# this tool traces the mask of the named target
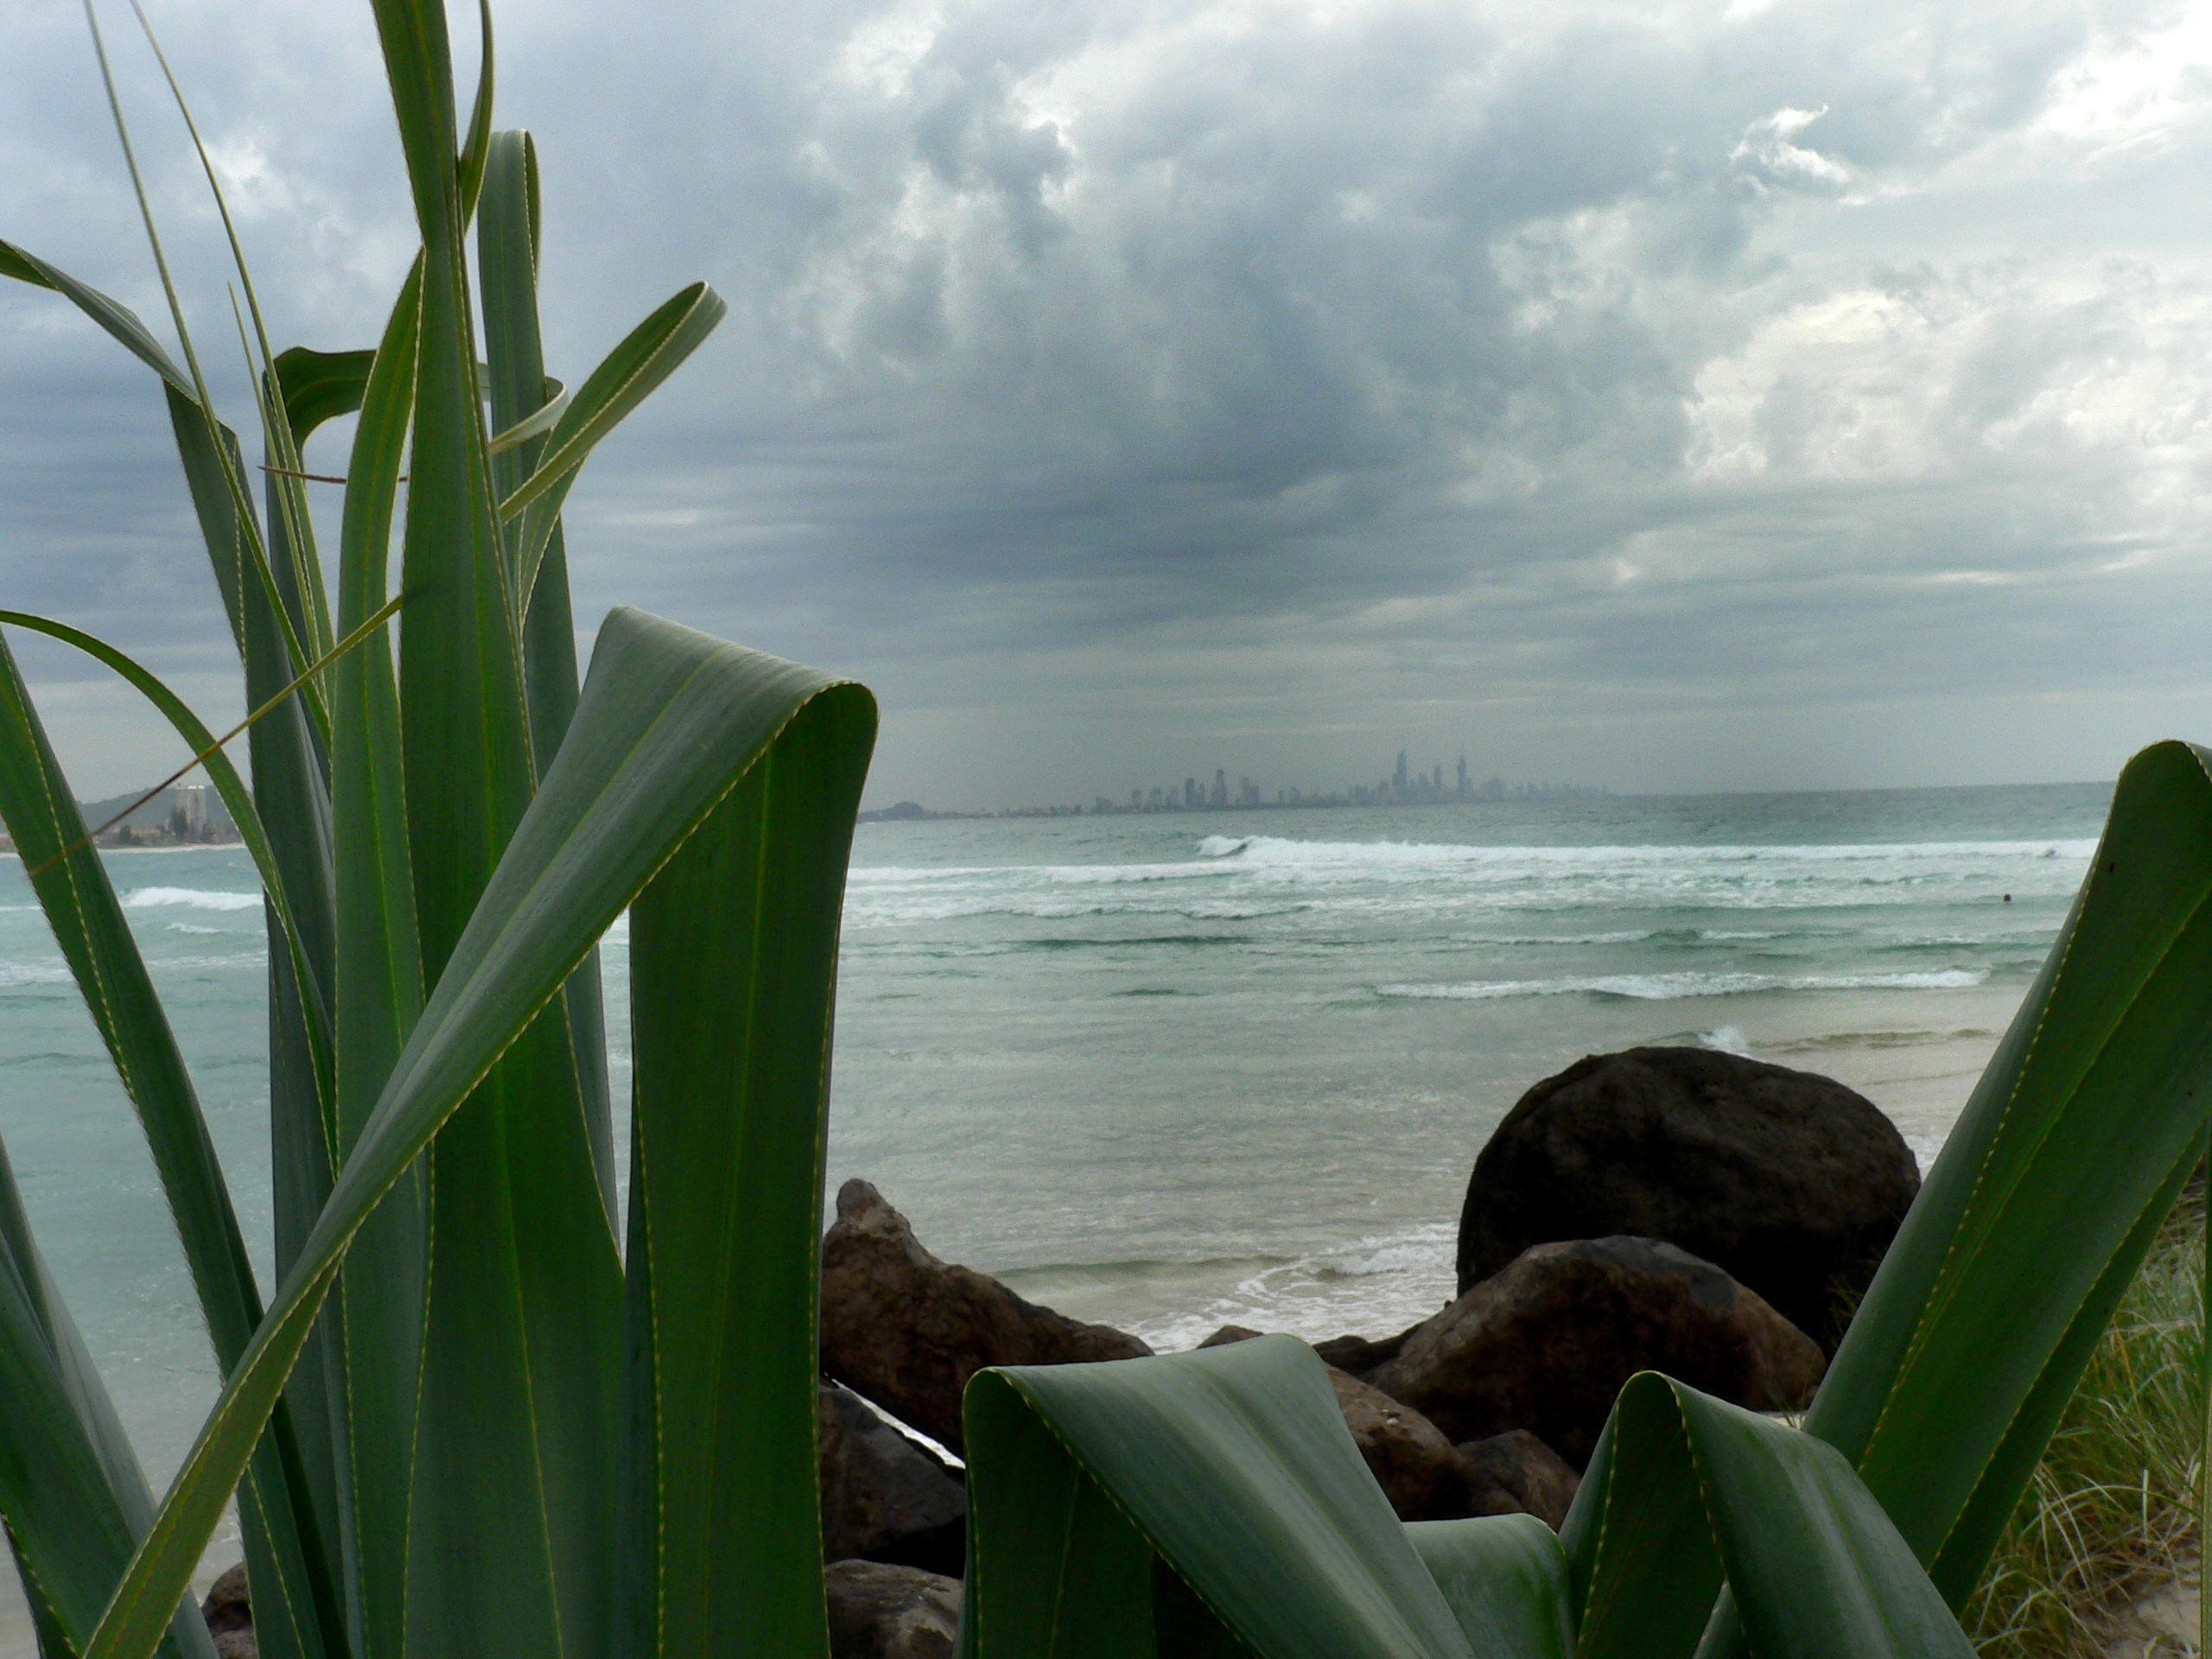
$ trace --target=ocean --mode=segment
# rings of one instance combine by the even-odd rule
[[[1926,1166],[2041,962],[2085,873],[2110,795],[2105,785],[895,822],[860,827],[845,912],[829,1151],[830,1193],[852,1175],[874,1181],[937,1254],[999,1274],[1031,1300],[1134,1331],[1162,1349],[1192,1345],[1225,1321],[1319,1337],[1396,1331],[1449,1299],[1455,1221],[1471,1164],[1493,1125],[1530,1085],[1586,1053],[1647,1043],[1698,1043],[1834,1076],[1865,1093],[1894,1119]],[[0,1128],[37,1236],[159,1491],[182,1457],[216,1388],[203,1330],[137,1124],[16,861],[0,859]],[[245,854],[226,848],[115,852],[108,861],[189,1062],[265,1284],[270,1282],[262,912]],[[626,936],[620,925],[605,950],[616,1099],[627,1094]]]

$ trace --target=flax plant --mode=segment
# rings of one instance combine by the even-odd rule
[[[422,245],[374,345],[276,352],[239,258],[265,488],[216,409],[154,237],[181,363],[128,308],[10,243],[0,271],[71,301],[157,378],[252,709],[251,788],[183,702],[123,652],[59,622],[6,614],[90,651],[150,699],[202,757],[254,856],[266,897],[276,1284],[257,1284],[188,1072],[13,658],[0,642],[0,809],[148,1137],[225,1380],[220,1397],[158,1506],[43,1264],[0,1159],[0,1507],[48,1659],[208,1659],[210,1639],[181,1593],[226,1503],[237,1497],[261,1649],[273,1659],[822,1659],[828,1650],[813,1431],[822,1165],[837,917],[875,710],[862,688],[627,610],[609,615],[578,686],[561,507],[589,451],[711,331],[723,308],[702,283],[677,291],[570,392],[546,374],[537,321],[540,199],[531,141],[493,128],[489,16],[470,113],[461,118],[442,0],[372,0]],[[1258,1655],[1262,1659],[1650,1659],[1970,1654],[1958,1618],[2202,1144],[2212,1088],[2212,779],[2205,752],[2172,742],[2129,764],[2088,883],[1863,1303],[1800,1430],[1644,1373],[1624,1389],[1561,1534],[1525,1516],[1401,1525],[1350,1440],[1321,1362],[1288,1337],[1115,1364],[985,1371],[965,1396],[971,1524],[961,1650],[971,1659]],[[631,1183],[618,1205],[595,944],[626,909],[632,918]],[[315,546],[302,454],[319,423],[358,410],[334,564]]]

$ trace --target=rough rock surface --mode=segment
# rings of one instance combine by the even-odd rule
[[[1331,1368],[1330,1375],[1344,1421],[1368,1466],[1402,1521],[1455,1518],[1470,1513],[1467,1469],[1450,1440],[1421,1414],[1341,1370]]]
[[[214,1642],[219,1659],[258,1659],[245,1567],[241,1561],[226,1570],[213,1582],[202,1603],[201,1612]]]
[[[1475,1161],[1460,1220],[1456,1265],[1462,1294],[1537,1243],[1626,1234],[1662,1239],[1725,1268],[1831,1351],[1919,1187],[1917,1167],[1898,1130],[1871,1102],[1834,1080],[1707,1049],[1656,1046],[1587,1058],[1530,1089],[1506,1116]]]
[[[830,1565],[824,1572],[832,1659],[952,1659],[962,1599],[961,1581],[911,1567],[849,1559]]]
[[[964,1478],[880,1418],[859,1395],[835,1384],[823,1384],[818,1391],[818,1435],[825,1560],[861,1557],[914,1567],[958,1578],[964,1562],[966,1511]]]
[[[1315,1351],[1328,1364],[1361,1376],[1397,1357],[1417,1325],[1389,1337],[1375,1340],[1349,1334],[1315,1344]]]
[[[961,1448],[960,1393],[975,1371],[990,1366],[1118,1360],[1151,1353],[1142,1341],[1109,1328],[1076,1321],[1027,1302],[988,1276],[938,1259],[918,1243],[909,1224],[868,1182],[847,1181],[837,1194],[837,1218],[823,1238],[821,1360],[823,1370],[956,1452]]]
[[[1467,1513],[1477,1515],[1527,1513],[1542,1519],[1556,1531],[1561,1527],[1580,1481],[1575,1471],[1538,1437],[1521,1428],[1457,1447],[1465,1470],[1468,1490]]]
[[[1530,1430],[1578,1469],[1585,1465],[1615,1397],[1629,1376],[1643,1368],[1661,1370],[1707,1392],[1757,1410],[1794,1408],[1808,1395],[1825,1368],[1820,1348],[1760,1298],[1716,1267],[1667,1243],[1643,1237],[1616,1236],[1536,1245],[1416,1329],[1399,1356],[1370,1375],[1372,1384],[1422,1413],[1455,1442],[1485,1439],[1516,1428]]]
[[[1250,1328],[1227,1323],[1198,1344],[1198,1349],[1208,1349],[1255,1338],[1263,1333]]]

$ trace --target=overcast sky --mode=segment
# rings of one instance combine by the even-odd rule
[[[1044,0],[504,3],[498,14],[499,121],[537,132],[546,179],[543,302],[552,371],[575,380],[653,303],[705,276],[731,304],[719,334],[587,469],[568,513],[580,622],[625,601],[870,682],[887,715],[869,798],[984,806],[1123,793],[1221,766],[1273,789],[1375,779],[1394,759],[1649,790],[2097,779],[2158,736],[2212,737],[2212,4],[1587,4]],[[151,376],[48,294],[0,290],[0,605],[52,612],[141,652],[212,715],[236,707],[226,640]],[[372,344],[414,242],[368,8],[147,0],[232,190],[278,346]],[[162,318],[79,10],[67,0],[0,0],[0,233]],[[202,353],[237,360],[213,215],[126,9],[103,13]],[[151,781],[170,751],[98,673],[16,638],[83,795]],[[342,468],[350,422],[318,438],[309,461]]]

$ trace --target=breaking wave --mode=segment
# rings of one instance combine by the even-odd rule
[[[134,889],[122,900],[125,908],[146,908],[176,906],[217,911],[235,911],[257,907],[264,902],[260,892],[238,892],[165,887],[149,887]]]
[[[1889,974],[1784,975],[1688,972],[1560,977],[1545,979],[1431,984],[1398,983],[1376,985],[1376,995],[1386,998],[1479,1001],[1577,994],[1654,1001],[1778,991],[1793,992],[1863,989],[1953,989],[1978,986],[1989,976],[1986,969],[1962,969]]]

